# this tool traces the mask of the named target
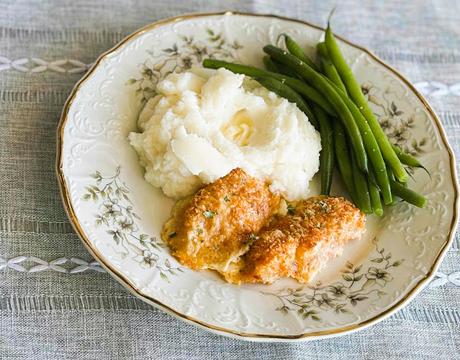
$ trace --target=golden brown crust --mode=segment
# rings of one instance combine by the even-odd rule
[[[183,264],[193,269],[214,269],[220,272],[229,283],[271,283],[282,277],[292,277],[303,283],[310,281],[328,260],[338,255],[347,241],[361,236],[365,228],[365,215],[346,199],[338,197],[316,196],[289,206],[287,215],[273,215],[280,207],[280,198],[270,192],[267,184],[248,175],[242,169],[235,169],[226,176],[203,188],[193,197],[179,201],[173,211],[172,218],[165,224],[162,234],[163,239],[169,244],[173,254]]]
[[[296,206],[295,213],[301,217],[301,227],[307,230],[300,242],[296,253],[297,269],[294,277],[300,282],[308,282],[325,264],[329,259],[334,257],[341,253],[344,245],[349,241],[360,237],[365,230],[365,215],[349,201],[343,198],[337,197],[329,197],[319,196],[307,200]]]
[[[226,272],[222,274],[228,282],[239,284],[244,282],[263,283],[271,283],[273,278],[288,277],[292,275],[292,265],[295,260],[296,251],[299,240],[276,227],[276,221],[273,225],[265,228],[259,233],[247,253],[243,256],[236,266],[232,267]]]
[[[292,277],[303,283],[308,282],[326,263],[330,259],[340,253],[346,242],[361,235],[365,226],[365,216],[352,204],[344,198],[319,196],[299,202],[284,216],[275,216],[268,226],[263,228],[249,250],[238,264],[238,268],[233,266],[228,273],[224,275],[227,280],[234,283],[249,282],[255,282],[270,283],[282,277]]]
[[[165,225],[162,235],[163,239],[169,244],[173,254],[184,264],[193,269],[205,269],[209,268],[224,271],[228,264],[236,259],[248,249],[250,238],[241,235],[258,232],[277,208],[279,203],[279,197],[271,193],[266,183],[250,176],[240,169],[234,169],[226,176],[203,188],[184,205],[180,204],[180,209],[173,212],[173,218]]]

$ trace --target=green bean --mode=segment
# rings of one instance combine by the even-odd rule
[[[361,90],[360,85],[354,76],[352,71],[346,62],[342,54],[333,34],[329,22],[326,31],[325,42],[331,59],[347,89],[348,93],[360,110],[368,122],[377,141],[382,152],[383,157],[393,170],[397,179],[401,181],[406,181],[408,176],[401,162],[398,158],[389,141],[374,114]]]
[[[399,183],[396,181],[391,181],[391,187],[394,194],[407,202],[416,206],[420,208],[424,208],[426,206],[427,200],[425,197]]]
[[[336,113],[329,101],[318,91],[301,80],[276,73],[249,66],[212,59],[205,59],[203,62],[203,67],[208,68],[217,69],[223,67],[235,73],[244,74],[251,77],[272,77],[284,83],[308,99],[322,107],[328,114],[335,115]]]
[[[276,63],[270,56],[267,55],[263,57],[263,62],[265,66],[266,69],[271,72],[277,73],[295,78],[299,78],[297,76],[292,70],[281,64]]]
[[[376,180],[373,173],[372,169],[369,173],[368,181],[368,185],[371,203],[374,214],[378,216],[382,216],[383,214],[383,210],[381,201],[380,196],[380,191],[378,187],[376,185]]]
[[[420,162],[416,158],[409,154],[404,152],[401,148],[396,145],[392,144],[392,147],[395,152],[400,159],[403,164],[413,167],[423,167]]]
[[[270,58],[272,61],[276,66],[278,70],[277,73],[280,73],[278,74],[282,75],[295,79],[299,79],[299,76],[291,69],[282,64],[278,63],[274,61]]]
[[[393,200],[385,162],[377,142],[366,120],[357,107],[346,94],[346,91],[342,91],[337,84],[335,84],[333,80],[329,79],[328,80],[336,89],[336,90],[348,107],[354,118],[360,130],[368,157],[375,170],[376,176],[376,181],[374,178],[374,185],[377,184],[382,192],[383,198],[385,204],[390,204]],[[319,43],[324,45],[323,47],[319,46],[319,47],[326,51],[327,56],[327,50],[324,43]],[[332,66],[335,71],[335,67],[332,64]]]
[[[431,177],[431,175],[427,169],[420,163],[418,159],[411,155],[405,152],[398,146],[393,144],[393,146],[392,144],[393,149],[402,163],[411,167],[414,167],[421,168],[426,171],[429,176]]]
[[[340,121],[333,121],[334,146],[335,152],[335,156],[341,176],[343,182],[350,196],[355,204],[358,205],[356,199],[356,198],[353,180],[353,173],[351,165],[351,160],[350,153],[348,148],[346,136],[344,127]]]
[[[286,34],[282,34],[280,35],[285,37],[285,43],[286,47],[290,53],[307,64],[312,68],[317,71],[319,71],[319,69],[315,63],[308,57],[302,49],[300,45],[288,35]]]
[[[283,81],[289,86],[309,100],[315,103],[321,107],[325,111],[330,115],[336,116],[336,112],[328,100],[319,92],[314,88],[307,84],[302,80],[294,78],[288,77],[278,78],[278,80]]]
[[[313,106],[313,111],[319,124],[319,127],[321,135],[321,141],[320,164],[321,186],[321,194],[325,195],[329,195],[332,183],[333,170],[334,164],[334,142],[332,129],[330,121],[327,116],[325,112],[318,106]]]
[[[368,123],[357,107],[350,98],[337,87],[332,81],[328,80],[333,85],[348,107],[354,118],[357,125],[358,125],[368,157],[376,174],[376,182],[381,190],[383,199],[385,204],[389,204],[393,201],[392,197],[390,184],[385,163],[381,151]]]
[[[263,62],[265,67],[268,71],[275,72],[275,73],[279,72],[279,70],[277,66],[273,61],[270,56],[267,55],[263,57]]]
[[[367,180],[365,174],[361,171],[357,165],[355,154],[352,151],[351,155],[352,161],[351,160],[352,166],[353,178],[356,197],[358,207],[366,214],[372,214],[372,208]]]
[[[336,112],[342,120],[348,133],[352,146],[357,159],[357,163],[360,169],[365,172],[368,172],[367,161],[367,157],[362,138],[358,127],[350,111],[345,103],[335,89],[323,76],[306,64],[292,55],[272,45],[264,46],[264,51],[271,56],[275,60],[288,66],[293,69],[326,97],[334,107]]]
[[[295,79],[300,79],[300,77],[291,69],[282,64],[278,63],[276,63],[279,69],[279,73],[282,75]]]
[[[320,106],[320,107],[330,115],[336,116],[336,113],[330,102],[319,92],[314,88],[307,84],[302,80],[294,78],[289,77],[285,77],[277,80],[283,81],[289,86],[298,92],[306,98]]]
[[[296,104],[299,109],[307,115],[308,119],[315,128],[319,129],[318,123],[316,118],[313,112],[308,104],[304,101],[300,95],[288,86],[282,82],[276,79],[269,77],[263,78],[255,78],[260,84],[269,90],[288,100],[288,101]]]
[[[396,181],[396,179],[391,169],[387,164],[387,172],[389,177],[390,183],[391,185],[391,182]],[[393,195],[393,199],[392,203],[386,205],[391,206],[392,206],[396,205],[399,201],[397,197],[395,194],[391,194]]]
[[[317,50],[320,56],[321,63],[322,65],[323,71],[328,78],[339,88],[346,94],[347,94],[346,88],[342,81],[338,72],[334,65],[330,59],[326,46],[324,42],[317,43]]]
[[[390,182],[392,181],[396,181],[396,179],[393,172],[389,166],[388,165],[387,163],[386,167],[387,165],[387,172]]]

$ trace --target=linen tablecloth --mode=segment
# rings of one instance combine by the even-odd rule
[[[370,49],[405,75],[424,93],[441,119],[456,153],[460,152],[460,4],[456,1],[321,1],[255,0],[237,1],[175,0],[111,1],[68,0],[18,1],[0,0],[0,359],[246,359],[356,358],[363,359],[460,359],[460,240],[457,236],[434,281],[406,308],[375,326],[357,333],[337,338],[305,343],[277,344],[250,343],[218,336],[184,323],[135,299],[95,263],[73,231],[61,204],[55,174],[55,131],[63,105],[72,88],[98,55],[141,26],[162,18],[189,12],[232,10],[283,15],[323,24],[333,6],[339,4],[333,21],[336,32]]]

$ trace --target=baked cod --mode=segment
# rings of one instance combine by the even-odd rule
[[[271,283],[282,277],[291,277],[302,283],[308,282],[326,265],[327,261],[341,253],[345,244],[352,239],[360,237],[365,229],[365,215],[349,201],[340,197],[317,196],[289,205],[285,214],[280,214],[283,202],[278,195],[271,193],[267,183],[250,176],[240,169],[235,169],[225,176],[199,190],[196,195],[180,201],[175,206],[171,219],[167,221],[163,229],[162,237],[169,245],[174,256],[183,264],[193,269],[215,269],[229,282],[237,284],[244,283]]]

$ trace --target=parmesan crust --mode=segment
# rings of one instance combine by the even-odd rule
[[[279,214],[282,202],[279,196],[271,193],[267,183],[250,176],[240,169],[235,169],[224,177],[204,187],[193,196],[178,202],[175,207],[171,219],[165,224],[162,234],[163,239],[168,243],[174,256],[183,264],[193,269],[215,269],[229,282],[234,284],[249,283],[272,283],[280,278],[291,277],[302,283],[308,283],[325,266],[330,259],[341,254],[344,246],[348,241],[360,237],[365,230],[365,215],[349,201],[340,197],[317,196],[290,205],[286,214]]]

